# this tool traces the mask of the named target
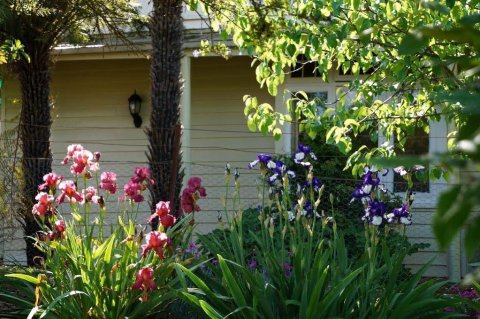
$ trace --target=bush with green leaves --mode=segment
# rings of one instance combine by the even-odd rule
[[[454,308],[458,300],[450,298],[442,298],[436,294],[445,283],[432,280],[423,280],[422,276],[428,268],[428,264],[415,274],[407,278],[403,277],[403,261],[408,252],[407,245],[399,245],[397,249],[391,249],[388,238],[411,224],[410,197],[399,207],[390,210],[383,201],[385,196],[380,187],[380,173],[372,169],[366,171],[353,195],[363,206],[362,215],[365,243],[359,258],[352,258],[347,251],[342,230],[337,223],[338,212],[320,208],[330,206],[335,202],[332,196],[327,200],[322,197],[325,187],[320,185],[314,176],[311,168],[312,154],[306,148],[295,153],[295,164],[307,168],[305,183],[296,196],[291,196],[291,179],[295,174],[280,161],[275,162],[268,154],[261,154],[250,166],[260,165],[261,177],[267,190],[263,192],[261,209],[257,211],[257,222],[243,222],[246,212],[236,212],[228,218],[229,231],[212,236],[207,235],[198,237],[202,248],[211,257],[195,269],[188,269],[180,264],[175,265],[184,289],[179,294],[184,300],[200,308],[209,318],[326,318],[330,317],[351,318],[404,318],[449,317],[452,313],[443,313],[446,307]],[[251,239],[254,250],[250,251],[244,248]],[[234,176],[237,192],[239,188],[238,176]]]
[[[192,227],[189,222],[191,218],[187,217],[178,222],[171,213],[169,202],[160,201],[148,222],[158,219],[159,229],[146,233],[145,227],[136,222],[140,202],[144,201],[143,192],[154,182],[147,167],[135,168],[135,174],[123,188],[124,193],[119,198],[125,208],[117,217],[117,221],[107,226],[106,216],[109,197],[118,192],[116,174],[112,172],[99,172],[100,153],[92,153],[79,145],[70,145],[64,164],[72,163],[70,170],[74,178],[68,181],[53,172],[44,176],[45,183],[40,186],[32,212],[43,229],[35,238],[36,244],[45,255],[37,257],[41,266],[34,275],[22,273],[8,274],[3,280],[23,280],[29,283],[28,287],[33,287],[33,302],[27,318],[38,316],[42,318],[144,318],[165,311],[174,294],[172,289],[176,281],[173,261],[186,265],[193,262],[195,258],[184,258],[180,253],[189,239]],[[3,300],[13,303],[17,302],[13,294],[5,294]],[[196,178],[194,192],[201,187],[200,180]],[[110,226],[111,231],[107,236],[103,230]],[[23,309],[29,305],[17,304]],[[65,218],[67,214],[71,215],[70,221]],[[198,196],[192,199],[195,205]],[[94,216],[94,209],[99,212]]]

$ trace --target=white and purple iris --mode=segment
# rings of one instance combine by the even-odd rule
[[[371,192],[376,190],[380,183],[380,179],[378,176],[378,171],[367,166],[364,171],[362,178],[362,183],[358,184],[352,196],[353,196],[352,200],[359,199],[370,196]]]
[[[281,161],[276,161],[274,167],[269,167],[272,173],[273,174],[268,177],[268,181],[270,185],[273,185],[277,180],[281,181],[284,175],[285,177],[285,175],[291,178],[295,178],[296,176],[295,172],[289,170],[287,166]]]
[[[375,199],[373,199],[368,200],[367,205],[365,209],[365,214],[362,218],[362,220],[367,222],[370,224],[375,225],[377,226],[382,224],[383,218],[386,212],[386,207],[385,203],[382,202]]]
[[[307,181],[304,182],[301,189],[304,191],[309,188],[312,187],[312,188],[315,192],[319,192],[320,189],[323,184],[317,177],[313,177],[311,182]]]
[[[272,160],[272,156],[267,154],[258,154],[257,159],[250,163],[249,162],[248,168],[251,169],[260,163],[261,167],[260,167],[263,172],[264,176],[266,176],[268,182],[272,187],[277,181],[281,182],[283,177],[287,176],[290,178],[295,178],[296,174],[291,170],[289,170],[287,166],[281,161],[276,161],[276,162]]]
[[[410,172],[414,173],[425,170],[425,167],[421,165],[415,165],[409,170],[407,169],[403,166],[399,166],[393,169],[395,173],[399,174],[400,176],[404,176],[408,174]]]
[[[298,149],[298,150],[294,155],[294,162],[301,165],[306,167],[310,167],[312,164],[308,160],[309,157],[312,160],[317,160],[317,158],[313,152],[312,151],[310,146],[299,144]]]
[[[407,203],[403,203],[401,208],[394,208],[392,212],[386,215],[385,216],[386,219],[388,223],[392,223],[396,222],[400,224],[407,225],[408,225],[412,224],[411,217],[411,215],[409,211],[409,207]]]
[[[276,163],[272,160],[272,156],[267,154],[258,154],[257,157],[258,158],[250,163],[249,162],[248,168],[251,169],[255,167],[256,165],[260,163],[262,168],[268,168],[272,169],[276,167]]]
[[[403,203],[402,207],[398,208],[394,208],[392,212],[388,213],[385,203],[380,200],[379,199],[380,194],[385,191],[380,183],[379,173],[375,166],[371,168],[367,166],[362,177],[362,182],[358,184],[352,196],[352,202],[356,199],[361,199],[364,206],[364,215],[361,217],[363,221],[373,225],[379,226],[385,221],[389,223],[396,223],[405,225],[409,225],[412,223],[409,209],[414,199],[414,194],[410,191],[407,192],[407,202]],[[402,174],[404,167],[399,167],[394,170],[397,174]]]

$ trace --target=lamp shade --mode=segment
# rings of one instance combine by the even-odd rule
[[[140,127],[142,123],[142,119],[140,115],[142,99],[141,98],[135,91],[128,99],[128,105],[129,111],[133,119],[134,124],[136,128]]]
[[[131,115],[136,115],[140,114],[142,100],[141,98],[136,92],[130,96],[128,100],[129,106],[129,110]]]

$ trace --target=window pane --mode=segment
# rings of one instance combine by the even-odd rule
[[[305,92],[309,101],[314,101],[317,106],[318,104],[317,110],[319,114],[324,111],[322,106],[328,101],[328,91],[318,91],[314,92]],[[297,150],[299,141],[299,139],[301,144],[303,139],[305,134],[300,132],[299,128],[299,124],[302,120],[302,118],[297,118],[294,114],[294,125],[292,125],[292,151],[294,152]],[[292,95],[301,98],[302,95],[296,93],[298,92],[292,92]]]
[[[309,61],[306,59],[305,55],[302,54],[297,57],[297,62],[292,70],[291,77],[292,78],[305,78],[318,77],[320,76],[317,68],[318,64],[317,62]]]

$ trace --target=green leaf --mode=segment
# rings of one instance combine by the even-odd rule
[[[467,225],[466,229],[465,238],[465,245],[466,251],[468,256],[473,257],[475,252],[478,250],[479,246],[479,240],[478,240],[480,232],[480,217],[476,217],[474,221]]]
[[[227,287],[230,290],[231,294],[235,301],[237,305],[242,307],[247,306],[247,302],[246,302],[244,294],[237,281],[238,277],[233,276],[233,275],[227,264],[225,260],[221,255],[217,255],[218,260],[220,268],[221,268],[224,280],[226,281]]]
[[[208,316],[213,319],[221,319],[225,317],[223,316],[217,312],[214,308],[205,301],[203,300],[199,300],[200,305],[201,307]]]
[[[51,302],[48,305],[48,306],[40,317],[40,319],[44,318],[50,311],[50,310],[54,309],[55,305],[64,299],[69,297],[81,294],[88,296],[88,294],[84,293],[86,292],[73,290],[65,293],[57,297]]]
[[[444,250],[457,234],[467,219],[472,208],[472,205],[468,194],[463,194],[461,185],[455,185],[449,190],[443,193],[440,197],[436,213],[433,220],[433,230],[439,243],[441,248]]]
[[[403,39],[398,48],[399,53],[405,55],[411,55],[416,53],[419,52],[426,47],[428,43],[428,39],[425,38],[419,31],[415,31],[406,35]]]
[[[35,285],[39,285],[41,281],[39,276],[38,278],[29,275],[23,274],[7,274],[6,277],[15,278],[21,279],[31,283]]]
[[[273,130],[273,134],[275,141],[281,140],[280,139],[282,135],[282,132],[280,128],[276,128]]]
[[[249,130],[253,132],[256,132],[257,127],[255,121],[252,117],[249,117],[247,120],[247,125]]]

